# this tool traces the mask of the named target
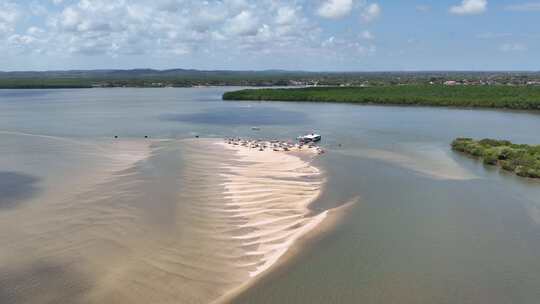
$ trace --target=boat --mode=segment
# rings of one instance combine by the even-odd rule
[[[312,142],[316,142],[321,140],[321,135],[312,133],[311,134],[300,136],[298,138],[299,141],[303,143]]]

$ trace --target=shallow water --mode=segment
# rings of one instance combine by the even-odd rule
[[[504,138],[523,143],[539,143],[540,115],[506,111],[295,103],[221,102],[222,88],[201,89],[120,89],[0,91],[0,249],[0,298],[2,303],[43,303],[68,299],[72,302],[113,302],[119,299],[166,302],[178,299],[178,290],[186,290],[184,303],[204,303],[245,279],[246,271],[231,267],[226,255],[214,256],[224,244],[200,237],[207,228],[208,210],[199,210],[184,202],[204,201],[209,190],[186,186],[209,184],[215,177],[207,167],[196,165],[197,152],[175,139],[230,136],[291,138],[316,129],[323,135],[328,154],[316,161],[328,179],[322,195],[310,208],[321,212],[360,196],[339,227],[310,245],[286,266],[259,281],[237,299],[237,303],[537,303],[540,296],[540,184],[504,173],[449,150],[449,143],[455,136]],[[203,283],[200,278],[211,276],[223,281],[216,290],[216,282]],[[191,249],[191,259],[181,255]],[[252,126],[260,126],[262,131],[251,131]],[[231,224],[217,221],[219,228]]]

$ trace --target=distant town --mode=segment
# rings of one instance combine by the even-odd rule
[[[266,71],[208,71],[177,69],[167,70],[135,69],[136,70],[88,70],[28,72],[0,72],[0,88],[8,89],[27,88],[90,88],[135,87],[164,88],[170,87],[225,86],[269,87],[278,86],[308,87],[321,86],[363,87],[398,85],[413,85],[481,86],[540,86],[540,72],[446,72],[442,71],[426,72],[313,72],[270,70]]]

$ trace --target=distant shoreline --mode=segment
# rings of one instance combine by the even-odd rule
[[[234,84],[212,85],[200,85],[178,86],[150,86],[152,85],[144,86],[145,85],[137,86],[73,86],[66,85],[64,86],[59,85],[43,86],[1,86],[1,80],[0,82],[0,90],[28,90],[49,89],[53,90],[60,89],[110,89],[133,88],[162,89],[179,88],[215,88],[232,87],[267,88],[281,88],[285,87],[290,88],[300,88],[306,86],[298,85],[256,85],[257,84],[250,85]]]
[[[0,72],[0,88],[11,89],[22,89],[120,87],[162,88],[171,87],[215,87],[232,86],[255,87],[292,87],[315,86],[377,87],[382,86],[425,85],[430,84],[441,85],[446,83],[460,85],[487,85],[492,86],[509,85],[513,86],[540,85],[540,72],[528,71],[426,71],[411,72],[407,71],[355,72],[351,71],[345,72],[319,72],[274,70],[252,71],[175,69],[165,70],[140,69],[130,70],[79,70],[57,71],[28,71]]]

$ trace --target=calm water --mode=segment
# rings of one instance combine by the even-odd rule
[[[293,138],[299,134],[316,130],[322,134],[329,153],[317,161],[328,175],[328,186],[313,208],[322,210],[337,206],[355,197],[361,197],[335,230],[314,242],[285,268],[279,269],[259,282],[235,301],[242,303],[539,303],[540,290],[540,184],[503,173],[449,150],[449,141],[458,136],[503,138],[522,143],[539,143],[540,115],[505,111],[497,111],[295,103],[224,102],[219,99],[226,88],[199,89],[124,89],[0,91],[0,238],[0,246],[10,248],[0,253],[0,298],[12,302],[28,302],[30,296],[14,294],[12,286],[34,286],[36,278],[60,276],[79,281],[70,291],[74,294],[94,284],[93,278],[79,275],[77,271],[88,272],[84,267],[65,275],[64,268],[42,263],[52,253],[46,250],[23,259],[12,255],[28,248],[22,245],[7,246],[15,234],[20,240],[39,223],[29,223],[25,213],[43,214],[38,206],[62,184],[66,192],[85,186],[88,180],[101,178],[99,164],[106,163],[115,168],[124,165],[99,154],[100,149],[108,150],[113,134],[123,139],[138,141],[145,136],[155,139],[172,139],[231,136]],[[185,166],[177,155],[183,153],[181,147],[156,145],[151,161],[140,165],[140,173],[134,174],[132,180],[118,188],[103,186],[107,194],[101,203],[128,200],[130,194],[144,184],[145,195],[164,193],[177,185],[165,182],[177,179]],[[157,231],[169,231],[163,223],[163,216],[148,216],[144,223],[159,219],[152,232],[143,232],[133,237],[133,246],[97,253],[105,260],[115,259],[114,251],[129,252],[129,248],[145,248],[137,240]],[[98,239],[118,227],[102,224],[102,230],[92,235]],[[115,218],[119,226],[127,230],[134,221]],[[158,211],[146,205],[132,207],[150,214]],[[13,261],[28,266],[30,270],[12,269]],[[50,285],[37,288],[53,289],[63,284],[52,279]],[[134,155],[145,153],[143,147],[133,146]],[[45,233],[34,237],[36,241],[48,239]],[[174,241],[174,235],[169,235],[161,244]],[[159,179],[149,184],[143,182],[158,175]],[[252,126],[260,127],[261,131],[251,131]],[[180,234],[190,230],[177,228]]]

